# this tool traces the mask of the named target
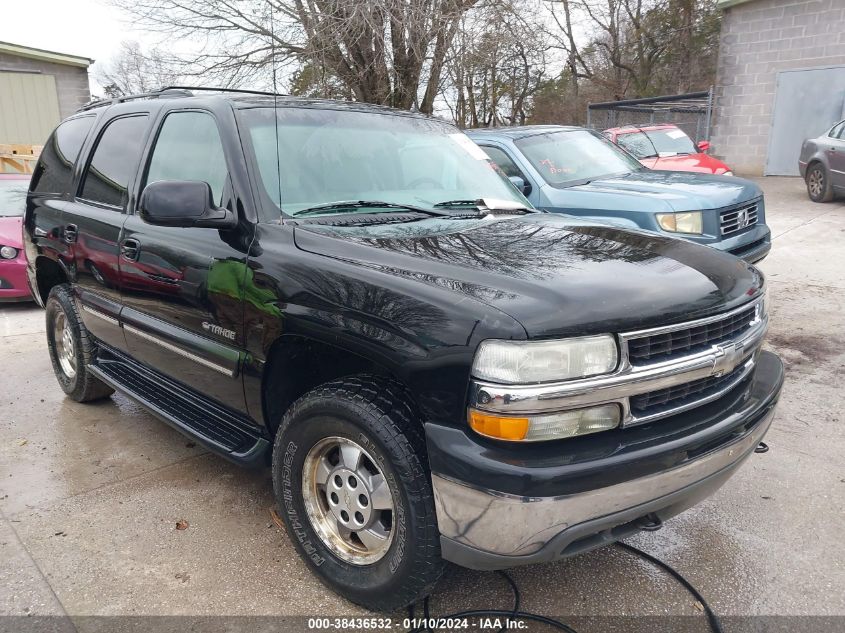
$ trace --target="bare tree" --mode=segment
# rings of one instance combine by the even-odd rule
[[[524,124],[529,113],[531,97],[543,80],[546,68],[546,42],[537,35],[540,30],[533,18],[537,13],[525,9],[536,8],[538,3],[526,1],[518,3],[494,1],[472,16],[465,16],[446,59],[447,81],[441,91],[442,98],[451,111],[457,124],[462,127],[469,127]]]
[[[119,52],[110,60],[95,69],[94,76],[102,86],[107,96],[113,97],[136,93],[144,93],[179,82],[179,74],[174,70],[164,54],[158,49],[153,48],[145,53],[137,41],[125,41],[121,43]]]
[[[555,28],[548,31],[552,45],[562,49],[567,55],[566,68],[576,97],[581,79],[602,86],[607,97],[619,99],[629,96],[646,96],[671,84],[674,89],[687,90],[699,83],[697,68],[702,61],[709,63],[709,50],[718,36],[718,16],[714,0],[546,0]],[[673,79],[668,82],[664,70],[671,65]],[[589,38],[582,37],[586,29]]]
[[[300,66],[309,63],[322,68],[345,85],[358,100],[409,109],[418,101],[420,110],[431,113],[440,84],[444,60],[461,18],[479,0],[271,0],[111,0],[135,17],[139,25],[167,36],[189,39],[200,44],[200,53],[182,59],[181,73],[216,78],[228,86],[268,77],[272,64]]]

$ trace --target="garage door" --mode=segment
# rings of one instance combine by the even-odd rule
[[[778,72],[775,99],[765,175],[799,175],[797,163],[802,143],[805,139],[820,135],[836,122],[845,118],[845,66],[836,66]]]
[[[42,144],[60,121],[59,107],[54,76],[31,73],[11,72],[0,72],[0,144]]]

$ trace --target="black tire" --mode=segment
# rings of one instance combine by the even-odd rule
[[[52,287],[45,305],[48,349],[55,374],[62,389],[70,398],[78,402],[87,402],[102,399],[111,395],[114,390],[94,376],[88,369],[96,356],[96,345],[79,317],[70,288],[66,283]],[[70,372],[62,366],[64,361],[60,360],[60,352],[68,347],[72,349],[73,359],[75,364],[74,371]],[[69,336],[57,342],[56,325],[67,322]]]
[[[806,175],[805,181],[809,198],[814,202],[823,203],[831,201],[834,196],[833,188],[831,184],[829,176],[823,164],[817,162],[809,165]]]
[[[430,593],[443,573],[445,564],[441,557],[434,502],[422,428],[402,387],[391,380],[370,376],[346,378],[325,384],[300,397],[285,414],[275,439],[272,468],[275,496],[288,532],[298,552],[318,578],[342,596],[369,609],[387,613],[412,604]],[[365,449],[388,483],[393,503],[392,541],[382,558],[370,564],[352,564],[336,554],[316,532],[304,500],[303,481],[306,456],[329,438],[351,440]]]

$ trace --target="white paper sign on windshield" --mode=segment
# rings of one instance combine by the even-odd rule
[[[681,130],[671,130],[666,133],[669,138],[676,139],[685,137],[687,135]]]

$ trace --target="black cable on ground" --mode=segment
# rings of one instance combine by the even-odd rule
[[[642,558],[668,573],[680,583],[689,593],[695,597],[702,606],[707,617],[711,628],[714,633],[724,633],[719,618],[702,595],[688,580],[672,567],[668,564],[645,552],[635,547],[623,542],[617,542],[616,546]]]
[[[511,577],[505,571],[496,571],[499,575],[503,577],[510,586],[514,597],[514,605],[512,610],[490,609],[481,609],[456,612],[436,617],[435,620],[444,620],[474,617],[505,617],[509,620],[525,620],[538,622],[568,633],[578,633],[573,628],[558,620],[546,616],[520,610],[521,597],[518,587]],[[676,580],[702,605],[710,627],[713,633],[724,633],[720,620],[701,593],[683,576],[668,564],[645,552],[624,542],[617,542],[616,546],[645,560],[670,574]],[[427,597],[422,601],[424,626],[410,629],[408,633],[432,633],[429,598]],[[412,604],[408,609],[409,618],[412,622],[415,618],[415,608]],[[500,633],[506,630],[506,626],[499,629]]]

